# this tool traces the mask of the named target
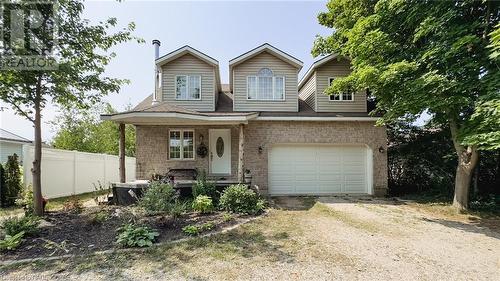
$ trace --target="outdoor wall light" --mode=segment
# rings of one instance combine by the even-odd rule
[[[384,153],[385,150],[381,145],[378,149],[378,150],[380,153]]]
[[[261,154],[262,154],[263,150],[263,148],[264,147],[260,146],[258,148],[258,153]]]

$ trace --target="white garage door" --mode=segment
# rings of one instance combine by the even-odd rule
[[[342,146],[320,145],[278,145],[271,148],[269,156],[269,171],[268,178],[270,195],[322,195],[340,193],[371,193],[369,177],[371,166],[369,150],[363,146]]]

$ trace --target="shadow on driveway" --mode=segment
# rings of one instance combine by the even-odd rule
[[[316,203],[331,204],[366,204],[381,205],[404,206],[410,207],[414,201],[402,200],[395,198],[380,198],[364,195],[339,195],[337,196],[321,196],[317,197],[311,196],[288,196],[272,197],[270,201],[273,208],[289,211],[309,211]],[[425,213],[418,210],[414,210],[422,215],[421,220],[426,222],[437,223],[447,227],[456,229],[472,233],[479,233],[493,238],[500,239],[500,217],[495,217],[469,216],[467,219],[471,222],[442,218],[439,214]]]

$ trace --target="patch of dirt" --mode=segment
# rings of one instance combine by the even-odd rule
[[[157,230],[160,234],[156,242],[163,242],[175,240],[186,237],[186,233],[181,232],[183,227],[190,224],[202,224],[208,222],[213,223],[216,227],[210,231],[215,231],[224,227],[238,223],[244,216],[232,215],[234,219],[224,222],[222,212],[216,212],[204,215],[195,213],[186,213],[177,218],[169,216],[148,216],[138,213],[136,209],[128,207],[105,206],[103,207],[92,207],[86,208],[80,213],[60,211],[47,212],[40,225],[40,231],[35,235],[24,238],[20,247],[12,251],[3,252],[0,256],[0,261],[8,260],[55,256],[71,254],[80,255],[89,254],[98,251],[108,250],[119,246],[115,244],[117,234],[116,230],[125,223],[133,221],[141,225],[145,225]],[[95,218],[99,216],[104,217],[103,221]]]

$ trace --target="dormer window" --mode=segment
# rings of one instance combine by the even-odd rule
[[[175,94],[176,100],[201,100],[201,75],[177,75],[176,78],[176,92]]]
[[[257,73],[257,75],[253,76],[247,76],[247,100],[285,100],[284,90],[285,92],[285,80],[284,76],[275,76],[271,69],[267,68],[261,68]]]
[[[348,92],[343,92],[330,95],[329,96],[329,100],[332,101],[354,101],[354,93],[350,90],[346,91]],[[333,77],[329,77],[328,80],[328,85],[331,86],[335,78]]]

